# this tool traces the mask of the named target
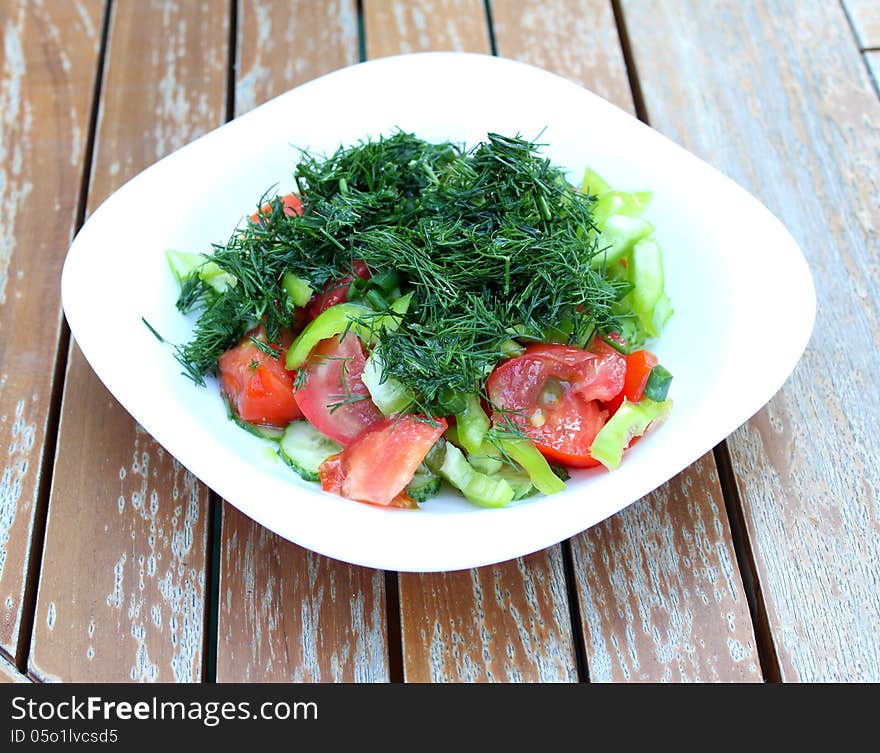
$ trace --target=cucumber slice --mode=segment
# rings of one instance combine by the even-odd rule
[[[430,452],[427,459],[429,464],[440,462],[437,472],[452,485],[461,491],[468,500],[482,507],[503,507],[513,500],[514,492],[510,485],[502,478],[491,476],[478,472],[469,464],[464,455],[455,445],[445,441],[442,461],[438,453],[434,457]]]
[[[406,487],[407,494],[417,503],[421,503],[432,497],[436,496],[440,491],[442,479],[435,474],[423,464],[417,469],[413,478]]]
[[[505,480],[513,490],[514,494],[513,500],[517,500],[537,494],[537,490],[533,485],[528,475],[509,466],[505,466],[496,472],[496,475]]]
[[[306,420],[291,422],[281,438],[278,453],[282,460],[295,471],[305,480],[315,482],[319,481],[318,469],[322,462],[330,456],[339,452],[343,449],[341,445],[320,432]]]

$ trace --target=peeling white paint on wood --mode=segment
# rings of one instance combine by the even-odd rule
[[[0,14],[0,309],[0,351],[11,354],[0,382],[0,469],[0,649],[14,654],[19,639],[25,584],[32,551],[32,536],[47,417],[51,406],[52,361],[55,355],[60,322],[60,304],[57,281],[64,253],[72,233],[78,196],[84,144],[81,137],[88,117],[97,52],[94,20],[100,18],[100,3],[92,1],[73,3],[9,0]],[[41,192],[34,189],[37,184],[47,188]]]
[[[19,512],[28,510],[31,504],[30,500],[22,500],[22,484],[27,474],[35,444],[35,439],[37,428],[35,423],[27,421],[25,417],[25,400],[19,400],[16,405],[15,416],[10,428],[10,442],[6,449],[6,457],[0,461],[3,470],[0,479],[0,577],[2,577],[7,557],[7,545],[12,527]]]
[[[331,0],[321,4],[303,0],[280,4],[271,0],[245,0],[241,5],[241,14],[238,29],[238,74],[235,85],[235,100],[236,114],[243,114],[269,98],[319,75],[358,62],[356,4],[351,0]]]
[[[868,76],[840,3],[803,3],[792,0],[749,3],[715,2],[709,14],[700,2],[684,3],[681,13],[657,15],[648,2],[623,0],[651,125],[723,170],[762,200],[789,228],[810,262],[817,291],[817,315],[813,339],[796,370],[770,404],[728,440],[746,526],[783,681],[860,681],[880,679],[880,464],[880,374],[875,363],[880,341],[880,257],[877,240],[880,223],[880,102]]]
[[[540,553],[498,565],[454,573],[422,574],[402,573],[400,577],[405,678],[412,682],[575,682],[577,677],[562,558],[559,546]]]
[[[255,524],[233,508],[225,504],[223,518],[221,577],[217,673],[219,681],[374,682],[388,680],[387,639],[385,629],[383,573],[347,565],[301,549]]]
[[[22,97],[22,85],[26,72],[26,61],[22,42],[26,9],[21,5],[15,20],[8,16],[3,31],[3,55],[0,73],[0,208],[5,219],[0,226],[0,306],[5,302],[9,268],[17,240],[15,223],[6,218],[13,218],[32,190],[32,184],[27,176],[22,174],[25,153],[30,150],[30,134],[32,126],[32,112],[30,103]]]
[[[712,462],[710,456],[639,502],[572,541],[575,574],[580,595],[590,678],[594,681],[648,681],[703,682],[760,680],[760,669],[747,606],[736,571],[723,503],[718,495],[715,473],[705,467]],[[686,515],[676,508],[685,504]]]

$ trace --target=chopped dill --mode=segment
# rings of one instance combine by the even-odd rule
[[[264,322],[268,341],[277,342],[282,329],[294,325],[295,308],[281,286],[282,275],[290,271],[316,290],[353,272],[355,262],[366,262],[374,276],[365,299],[380,315],[394,312],[378,310],[392,289],[413,294],[411,305],[397,327],[378,330],[376,347],[384,367],[383,378],[395,377],[413,392],[418,409],[440,416],[444,395],[482,392],[484,381],[504,352],[503,344],[513,338],[523,343],[545,341],[550,330],[573,343],[584,342],[595,333],[605,337],[619,325],[611,307],[629,291],[627,282],[607,278],[590,263],[599,250],[592,215],[593,197],[573,189],[560,169],[540,155],[540,144],[490,133],[487,140],[468,151],[451,143],[431,144],[403,131],[390,136],[340,149],[325,159],[304,152],[294,175],[303,206],[303,215],[287,216],[276,198],[271,211],[237,229],[225,245],[216,245],[209,258],[236,281],[219,294],[195,275],[186,281],[177,306],[183,311],[200,311],[191,342],[179,347],[177,356],[189,376],[198,382],[216,369],[218,357],[257,322]],[[372,315],[361,322],[369,328]]]

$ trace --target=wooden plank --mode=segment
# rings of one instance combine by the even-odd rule
[[[15,666],[9,663],[4,657],[0,656],[0,684],[7,683],[30,683],[31,681],[27,676],[20,673]]]
[[[537,66],[561,75],[585,87],[622,108],[632,112],[633,106],[623,57],[611,5],[607,0],[524,0],[517,2],[494,0],[490,3],[497,54]]]
[[[237,64],[235,86],[235,114],[240,115],[293,87],[336,69],[358,62],[358,20],[355,0],[338,0],[328,3],[299,0],[279,4],[273,0],[238,0],[237,49]]]
[[[0,5],[4,43],[0,50],[0,362],[0,447],[6,448],[0,466],[0,652],[16,658],[19,648],[25,598],[41,480],[46,473],[44,455],[53,438],[46,435],[53,394],[53,370],[61,329],[61,309],[58,282],[62,262],[75,228],[94,81],[97,67],[102,15],[101,0],[35,6],[23,0]]]
[[[307,551],[276,536],[224,502],[222,523],[217,678],[221,682],[256,681],[266,682],[387,681],[389,677],[384,580],[383,572],[351,566]],[[356,3],[324,4],[302,1],[292,6],[255,1],[239,3],[238,48],[235,112],[240,115],[269,98],[310,79],[357,61],[358,39]]]
[[[410,0],[406,2],[383,0],[364,0],[363,7],[366,52],[369,58],[374,58],[406,53],[434,50],[447,50],[471,52],[489,52],[489,35],[483,0]]]
[[[349,565],[292,545],[254,522],[232,507],[225,505],[223,523],[217,677],[219,682],[384,682],[390,679],[383,572]]]
[[[817,319],[811,344],[792,376],[770,404],[728,440],[751,551],[782,681],[877,681],[880,677],[880,526],[880,467],[880,415],[876,408],[880,377],[876,364],[880,327],[880,297],[876,230],[880,223],[877,188],[880,183],[880,105],[838,3],[805,4],[791,0],[743,4],[730,0],[713,4],[711,11],[698,0],[682,3],[677,13],[658,14],[650,1],[626,0],[624,7],[645,100],[654,126],[723,170],[756,195],[793,231],[813,269],[817,292]]]
[[[875,0],[842,0],[847,13],[858,38],[861,49],[880,48],[880,4]]]
[[[737,569],[731,533],[713,458],[710,453],[665,486],[596,527],[572,539],[572,557],[582,618],[586,660],[591,681],[761,680],[761,676],[746,596]],[[493,2],[492,10],[498,54],[547,68],[582,85],[632,113],[633,102],[611,5],[603,0],[530,0],[521,3]]]
[[[538,554],[486,568],[443,574],[399,574],[404,678],[408,681],[575,681],[577,677],[560,548],[556,547]],[[416,51],[445,49],[487,53],[491,50],[484,4],[478,1],[421,0],[409,4],[367,0],[364,5],[366,48],[371,57]]]
[[[193,681],[202,678],[208,491],[161,448],[113,400],[73,344],[68,362],[29,669],[37,679],[72,681]],[[114,3],[112,14],[88,208],[93,209],[128,177],[224,120],[229,5],[222,0],[199,3],[152,1]]]
[[[561,548],[556,546],[537,553],[493,566],[446,573],[400,573],[400,588],[404,669],[406,682],[574,682],[578,680],[571,632]]]

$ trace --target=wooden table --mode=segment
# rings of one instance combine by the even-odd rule
[[[874,0],[668,0],[326,0],[43,0],[0,0],[2,82],[0,111],[0,676],[21,681],[766,681],[880,681],[880,321],[880,161],[880,101],[873,76],[880,75],[880,5]],[[214,495],[154,442],[106,392],[69,336],[60,307],[59,275],[68,244],[89,213],[123,182],[157,159],[264,101],[318,75],[368,58],[431,49],[476,51],[520,59],[566,76],[625,108],[733,177],[781,218],[805,250],[817,284],[818,316],[811,344],[792,376],[767,407],[706,456],[657,491],[585,533],[529,557],[470,571],[434,574],[381,572],[333,561],[281,540]],[[786,337],[770,323],[754,337]],[[742,352],[742,369],[761,369]]]

